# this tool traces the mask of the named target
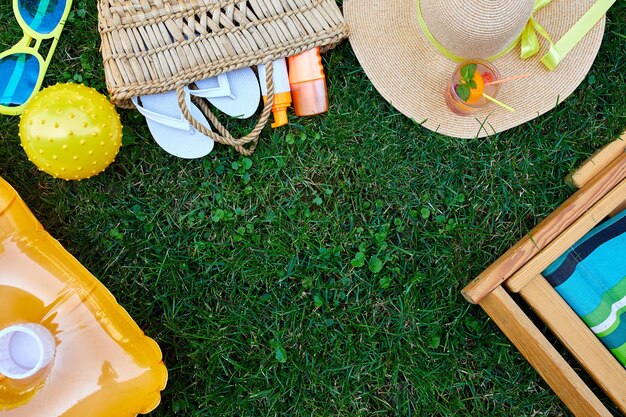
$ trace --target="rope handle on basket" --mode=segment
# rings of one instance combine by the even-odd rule
[[[212,112],[205,100],[194,97],[191,98],[200,108],[220,134],[218,134],[208,129],[194,118],[190,111],[185,99],[185,95],[184,86],[178,86],[176,90],[178,97],[178,102],[183,115],[196,130],[217,142],[234,147],[236,151],[244,155],[250,155],[255,151],[259,137],[269,118],[274,100],[274,94],[273,71],[272,62],[267,62],[266,67],[267,99],[264,105],[260,118],[253,130],[247,135],[238,139],[233,137],[227,129],[218,121],[216,116]],[[251,143],[249,147],[244,146]]]

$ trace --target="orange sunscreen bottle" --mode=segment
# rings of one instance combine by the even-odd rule
[[[274,118],[274,122],[270,127],[275,128],[288,124],[287,108],[291,106],[292,99],[288,76],[286,60],[283,58],[272,62],[273,66],[274,100],[272,106],[272,110]],[[267,87],[265,65],[258,65],[259,78],[264,104],[267,100]]]
[[[299,116],[308,116],[322,113],[328,111],[328,101],[325,77],[319,47],[317,47],[303,53],[288,58],[289,72],[289,78],[292,94],[295,114]]]

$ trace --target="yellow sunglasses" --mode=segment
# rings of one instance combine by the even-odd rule
[[[13,115],[21,114],[27,101],[39,90],[71,7],[71,0],[13,0],[13,10],[17,20],[24,33],[23,37],[18,43],[8,50],[0,53],[0,114]],[[50,38],[52,41],[45,59],[38,51],[41,45],[42,41]]]

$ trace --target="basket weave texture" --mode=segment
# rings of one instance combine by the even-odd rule
[[[325,51],[348,36],[347,27],[335,0],[231,0],[227,1],[205,0],[98,0],[100,34],[107,87],[113,104],[130,109],[132,97],[175,90],[199,80],[244,67],[253,66],[300,53],[318,46]]]

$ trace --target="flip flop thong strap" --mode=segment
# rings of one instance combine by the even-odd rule
[[[132,101],[135,106],[140,113],[147,119],[151,120],[155,122],[169,127],[181,130],[186,131],[190,130],[191,125],[187,119],[181,113],[179,118],[170,117],[161,113],[155,112],[146,108],[139,104],[139,101],[137,97],[132,97]]]
[[[227,75],[228,74],[221,74],[215,77],[218,83],[218,87],[207,88],[201,89],[199,88],[195,90],[189,90],[191,95],[194,96],[204,98],[218,98],[225,97],[236,98],[232,93]]]
[[[259,120],[251,132],[247,135],[239,139],[235,138],[221,125],[204,100],[198,103],[198,105],[208,118],[215,126],[221,135],[214,132],[208,129],[197,121],[190,112],[189,93],[188,88],[183,86],[177,87],[178,100],[182,113],[192,126],[201,133],[218,142],[224,144],[234,147],[237,152],[246,155],[251,155],[254,151],[261,132],[267,123],[271,114],[272,105],[274,100],[273,70],[272,63],[268,62],[266,65],[266,78],[268,98],[264,106]]]

